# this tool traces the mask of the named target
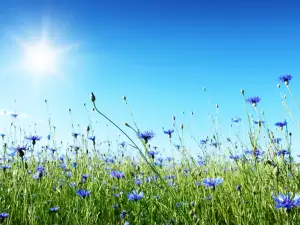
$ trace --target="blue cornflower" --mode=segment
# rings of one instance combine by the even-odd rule
[[[274,143],[279,144],[280,144],[280,143],[282,139],[280,138],[274,138],[273,141]]]
[[[199,160],[197,162],[198,166],[205,166],[206,165],[206,161],[201,157],[199,157]]]
[[[17,118],[18,115],[20,115],[16,113],[12,113],[10,114],[12,118]]]
[[[77,163],[75,162],[74,161],[71,165],[72,168],[76,168],[77,167]]]
[[[229,158],[235,160],[239,160],[241,157],[242,156],[236,155],[230,155]]]
[[[239,185],[241,184],[237,185],[236,190],[240,192],[241,190],[241,185]]]
[[[115,161],[113,157],[111,156],[105,156],[107,157],[103,158],[103,161],[107,163],[108,164],[113,163],[111,164],[115,163]]]
[[[239,123],[241,120],[241,118],[235,117],[236,118],[232,118],[231,121],[235,123]]]
[[[166,158],[169,162],[173,160],[173,158],[171,157],[166,157]]]
[[[124,225],[129,225],[131,224],[127,221],[125,221]]]
[[[0,213],[0,220],[2,220],[6,218],[8,218],[9,214],[7,213]]]
[[[196,186],[199,186],[197,187],[201,186],[201,182],[200,181],[197,181],[195,182]]]
[[[33,176],[34,179],[38,179],[42,178],[45,174],[45,168],[41,165],[37,167],[36,168],[36,172]]]
[[[148,144],[148,141],[152,139],[155,135],[154,132],[149,130],[150,131],[146,131],[142,133],[138,132],[137,135],[139,138],[144,140],[146,144],[147,142]]]
[[[144,193],[142,192],[138,193],[137,189],[136,191],[135,189],[132,193],[128,193],[128,200],[131,201],[137,201],[143,198],[144,197]]]
[[[214,146],[216,149],[218,147],[218,143],[217,142],[213,142],[212,141],[211,146]]]
[[[9,165],[2,165],[2,167],[1,165],[2,169],[7,170],[5,169],[10,169],[12,167]]]
[[[123,143],[122,141],[119,145],[124,148],[126,144],[127,143],[123,141]]]
[[[76,183],[71,182],[70,181],[69,186],[73,188],[77,186]]]
[[[172,133],[175,131],[172,129],[168,129],[170,130],[163,130],[164,134],[167,134],[169,137],[170,139],[172,137]]]
[[[182,202],[178,202],[177,204],[176,202],[176,206],[177,208],[183,206],[183,203]]]
[[[177,177],[174,175],[167,175],[166,174],[165,179],[175,179]]]
[[[32,136],[25,137],[25,139],[30,140],[31,140],[33,145],[35,145],[37,141],[40,141],[42,137],[37,135],[30,135]]]
[[[88,197],[90,196],[90,192],[86,190],[78,190],[76,191],[77,195],[78,195],[83,198]]]
[[[277,151],[276,155],[278,156],[283,155],[283,156],[288,155],[290,155],[290,152],[287,150],[281,150]]]
[[[18,153],[18,154],[22,159],[25,154],[25,151],[29,149],[28,148],[27,146],[18,146],[20,145],[13,147],[10,148],[14,151],[9,155],[13,155],[12,156],[16,154],[14,153]]]
[[[1,133],[0,133],[0,135],[2,138],[3,140],[5,136],[5,134]]]
[[[287,126],[287,123],[285,119],[283,122],[279,122],[275,123],[275,126],[277,126],[281,128],[279,129],[283,129],[284,126]]]
[[[220,185],[221,183],[222,185],[223,179],[224,178],[219,178],[213,179],[215,178],[205,178],[204,177],[203,182],[206,187],[212,188],[216,188],[215,187]]]
[[[248,99],[246,101],[251,104],[254,106],[252,107],[256,107],[257,103],[261,101],[261,99],[257,96],[253,97],[246,98]]]
[[[159,153],[158,152],[151,150],[149,150],[148,153],[148,155],[154,159],[155,155]]]
[[[94,142],[95,142],[96,137],[94,136],[90,136],[88,139]]]
[[[260,125],[266,123],[264,121],[258,120],[259,121],[254,121],[254,124],[256,124]]]
[[[200,145],[201,143],[202,145],[207,143],[207,139],[201,139],[200,141]]]
[[[134,178],[134,181],[135,185],[141,185],[142,184],[142,180],[139,178]]]
[[[282,76],[281,77],[280,75],[279,80],[286,85],[289,85],[289,81],[292,79],[292,75],[291,74],[287,74]]]
[[[111,177],[114,177],[118,179],[123,178],[125,178],[125,176],[123,172],[119,171],[112,170],[114,171],[111,172]]]
[[[61,207],[51,207],[50,210],[50,212],[58,212],[60,208]]]
[[[182,146],[178,145],[174,145],[174,147],[178,150],[180,150],[180,147]]]
[[[261,150],[255,149],[252,153],[257,159],[260,155],[261,157],[265,152]]]
[[[278,196],[274,196],[273,194],[273,199],[275,202],[275,206],[277,209],[282,208],[286,209],[288,213],[291,209],[291,208],[296,207],[300,205],[300,197],[299,195],[295,195],[293,199],[291,199],[291,194],[279,194]]]
[[[50,151],[50,153],[51,151],[53,155],[56,151],[56,150],[57,149],[53,148],[46,146],[46,149]]]
[[[127,212],[124,210],[123,210],[120,215],[120,219],[124,219],[125,215],[126,217]]]
[[[77,138],[80,134],[81,133],[79,133],[73,132],[72,135],[76,140]]]
[[[253,151],[252,153],[252,150],[247,149],[243,151],[245,152],[244,153],[248,155],[252,155]]]
[[[82,177],[82,182],[84,182],[88,179],[89,175],[90,174],[83,174]]]
[[[45,168],[41,165],[40,165],[36,167],[36,172],[40,172],[44,173],[45,172]]]

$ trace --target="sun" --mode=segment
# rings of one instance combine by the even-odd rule
[[[23,65],[26,70],[34,74],[39,75],[54,74],[57,68],[58,59],[59,55],[57,50],[48,43],[45,41],[40,41],[40,42],[33,44],[26,44],[23,49]]]

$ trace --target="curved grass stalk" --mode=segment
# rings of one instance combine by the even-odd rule
[[[139,152],[142,157],[154,173],[157,174],[160,179],[170,194],[172,195],[173,199],[177,200],[177,202],[179,202],[174,191],[171,190],[167,184],[163,179],[160,174],[152,164],[148,161],[146,157],[143,153],[142,151],[127,133],[109,118],[100,111],[98,109],[95,103],[95,99],[94,101],[92,100],[93,105],[96,111],[103,117],[116,127],[120,132],[124,134],[135,147]],[[185,219],[191,223],[192,222],[190,218],[185,214],[183,210],[180,210],[180,211]],[[146,148],[146,144],[143,142],[144,147]]]

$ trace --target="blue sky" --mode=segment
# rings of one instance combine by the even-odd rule
[[[207,118],[207,113],[215,114],[215,104],[220,104],[221,132],[230,133],[230,119],[236,116],[245,119],[244,103],[240,91],[243,87],[247,96],[257,95],[263,98],[259,108],[263,108],[270,125],[287,117],[281,105],[279,90],[276,87],[279,76],[288,73],[294,74],[294,78],[290,86],[296,96],[300,96],[299,86],[300,32],[299,24],[300,20],[299,12],[300,4],[296,1],[46,1],[12,1],[0,2],[0,48],[1,108],[12,111],[15,98],[18,112],[25,112],[28,116],[18,122],[27,127],[37,121],[37,131],[43,135],[47,134],[47,114],[44,99],[48,100],[53,122],[57,127],[57,132],[62,139],[70,138],[71,127],[68,109],[72,108],[74,124],[80,124],[82,129],[88,122],[87,115],[83,106],[84,102],[91,108],[89,97],[91,90],[96,94],[98,107],[120,125],[127,121],[131,123],[129,114],[121,96],[126,95],[141,130],[150,128],[158,132],[154,144],[163,145],[167,138],[161,132],[161,127],[172,128],[172,115],[176,115],[178,123],[189,124],[197,137],[204,137],[212,133],[211,123]],[[32,42],[40,40],[43,30],[47,30],[47,38],[57,47],[70,47],[60,60],[59,67],[60,76],[34,76],[17,68],[22,57],[18,40],[25,42]],[[106,121],[92,114],[93,121],[98,120],[96,133],[100,140],[109,138],[114,141],[117,131],[112,127],[106,127]],[[293,106],[295,114],[299,119],[299,112]],[[194,111],[194,118],[190,118],[190,111]],[[298,131],[291,126],[294,133]],[[205,86],[208,92],[202,91]],[[2,128],[5,128],[3,117]]]

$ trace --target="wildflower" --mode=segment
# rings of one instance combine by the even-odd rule
[[[17,145],[19,146],[11,147],[13,150],[12,156],[13,155],[16,153],[18,153],[18,155],[22,158],[24,157],[26,149],[27,150],[28,150],[27,146],[21,146]]]
[[[3,221],[4,219],[8,218],[9,214],[7,213],[0,213],[0,221]]]
[[[182,202],[178,202],[177,204],[176,202],[176,206],[177,208],[183,206],[183,203]]]
[[[220,185],[221,183],[222,185],[223,179],[224,178],[219,178],[213,179],[215,178],[205,178],[204,177],[203,182],[206,187],[212,188],[216,188],[215,187]]]
[[[199,157],[198,163],[197,161],[198,166],[205,166],[206,165],[206,161],[201,157]]]
[[[283,156],[288,155],[290,155],[290,152],[287,150],[281,150],[277,151],[276,155],[278,156],[283,155]]]
[[[258,121],[254,121],[254,124],[258,124],[260,126],[262,126],[260,125],[265,123],[266,122],[259,120]]]
[[[94,136],[92,136],[88,138],[89,140],[93,141],[94,144],[96,137]]]
[[[17,118],[18,114],[16,113],[12,113],[10,114],[12,118]]]
[[[69,186],[73,188],[77,186],[76,183],[71,182],[70,181]]]
[[[74,162],[71,164],[72,168],[76,168],[77,167],[77,163],[75,162]]]
[[[279,194],[278,196],[274,196],[273,194],[273,199],[275,202],[275,206],[277,209],[282,208],[286,209],[288,213],[291,209],[291,208],[296,207],[300,205],[300,197],[299,195],[295,195],[293,199],[291,198],[291,194]]]
[[[201,182],[200,181],[197,181],[195,182],[196,186],[199,186],[197,187],[201,186]]]
[[[137,135],[139,138],[144,140],[146,144],[147,142],[148,144],[148,141],[152,139],[155,135],[153,131],[146,131],[143,133],[138,132]]]
[[[143,192],[137,193],[139,192],[135,190],[131,193],[128,193],[128,200],[131,201],[137,201],[143,198],[144,197],[144,193]]]
[[[135,185],[141,185],[142,183],[141,179],[139,178],[134,178],[134,181]]]
[[[82,183],[86,181],[89,176],[89,174],[83,174],[82,177]]]
[[[118,179],[123,178],[125,178],[125,176],[123,172],[119,171],[117,171],[113,170],[111,173],[111,177],[113,178],[114,177]]]
[[[281,77],[280,75],[279,80],[286,85],[289,85],[289,81],[292,79],[292,75],[291,74],[287,74],[282,76]]]
[[[239,160],[241,157],[242,156],[236,155],[230,155],[229,158],[235,160]]]
[[[123,141],[123,143],[122,141],[119,145],[124,148],[126,144],[127,143]]]
[[[274,143],[279,144],[280,144],[280,143],[282,139],[280,138],[274,138],[273,141]]]
[[[150,150],[149,149],[148,154],[152,159],[154,159],[155,155],[159,153],[158,152]]]
[[[214,146],[216,149],[218,147],[218,143],[217,142],[213,142],[212,141],[211,146]]]
[[[37,141],[41,140],[42,137],[37,135],[30,135],[32,136],[25,137],[25,139],[30,140],[31,140],[33,145],[35,145]]]
[[[5,134],[1,133],[0,133],[0,135],[2,138],[3,140],[5,136]]]
[[[200,139],[200,144],[202,144],[202,145],[207,143],[207,139],[202,139],[201,141]]]
[[[166,158],[169,162],[172,161],[173,158],[171,157],[166,157]]]
[[[50,210],[50,212],[58,212],[60,208],[61,207],[51,207]]]
[[[257,159],[258,157],[263,155],[265,152],[257,149],[255,149],[252,153]]]
[[[231,119],[233,121],[231,122],[238,123],[241,121],[241,118],[236,117]]]
[[[78,195],[83,198],[88,197],[90,196],[90,192],[86,190],[78,190],[76,191],[77,195]]]
[[[287,126],[287,123],[285,119],[283,122],[279,122],[275,123],[275,126],[281,127],[279,128],[282,130],[284,126]]]
[[[209,195],[205,197],[204,196],[204,200],[211,200],[212,198],[213,197]]]
[[[9,165],[2,165],[1,167],[5,172],[6,169],[10,169],[12,167]]]
[[[76,140],[77,138],[80,134],[81,133],[79,133],[73,132],[72,135]]]
[[[241,190],[241,185],[239,185],[241,184],[237,185],[236,190],[240,192]]]
[[[257,103],[261,101],[261,99],[257,96],[255,97],[251,97],[247,98],[247,100],[246,101],[251,104],[254,106],[252,107],[256,107]]]
[[[165,130],[163,131],[165,135],[166,133],[169,137],[170,139],[172,137],[172,133],[175,131],[172,129],[168,129],[170,130]]]
[[[127,212],[124,210],[123,210],[120,215],[120,219],[124,219],[125,215],[126,217]]]
[[[129,225],[131,224],[127,221],[125,221],[124,225]]]

